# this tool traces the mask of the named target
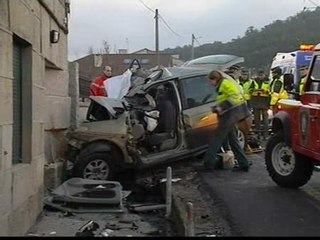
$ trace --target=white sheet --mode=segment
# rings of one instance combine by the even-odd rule
[[[127,93],[131,85],[131,79],[132,73],[129,69],[121,75],[115,76],[108,79],[104,83],[105,88],[107,92],[109,98],[122,99]]]

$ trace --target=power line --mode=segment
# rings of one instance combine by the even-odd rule
[[[158,14],[160,18],[167,28],[174,34],[179,37],[183,37],[180,34],[173,30],[164,18],[159,14]],[[141,0],[139,0],[142,5],[147,9],[152,12],[155,13],[155,11],[148,6]]]
[[[175,34],[176,36],[181,37],[182,37],[182,36],[173,30],[161,15],[159,13],[160,18],[171,32]]]
[[[196,42],[197,42],[200,47],[201,45],[198,40],[198,39],[202,37],[197,37],[199,38],[194,38]]]
[[[155,13],[155,11],[149,7],[141,0],[139,0],[143,5],[144,7],[154,13]]]
[[[308,10],[311,9],[315,9],[320,6],[319,5],[319,4],[316,3],[312,0],[308,0],[308,2],[309,2],[315,6],[309,7],[304,6],[303,10],[302,11]],[[306,3],[306,0],[304,0],[304,3]]]
[[[308,1],[317,7],[319,7],[319,4],[318,4],[311,0],[308,0]]]

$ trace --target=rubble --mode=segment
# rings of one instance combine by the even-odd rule
[[[65,182],[49,193],[49,196],[45,197],[44,202],[47,205],[65,212],[74,212],[78,213],[85,212],[123,212],[123,205],[122,200],[123,196],[122,191],[122,187],[119,182],[111,181],[94,180],[78,178],[71,178]],[[125,192],[125,198],[131,193],[129,192]]]

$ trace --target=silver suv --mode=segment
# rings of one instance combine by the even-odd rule
[[[155,70],[147,77],[136,77],[132,82],[132,86],[126,95],[121,99],[116,99],[100,97],[91,97],[94,106],[89,109],[90,120],[81,124],[79,128],[67,132],[68,147],[68,159],[73,163],[72,176],[91,179],[112,180],[121,171],[129,168],[133,170],[147,168],[156,165],[200,155],[206,151],[208,142],[211,138],[218,121],[216,114],[211,112],[211,107],[215,104],[216,92],[214,88],[207,79],[207,74],[212,70],[223,70],[237,63],[243,62],[243,58],[230,55],[212,55],[191,61],[180,67],[163,68]],[[227,79],[232,77],[223,74]]]

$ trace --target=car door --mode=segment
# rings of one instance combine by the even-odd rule
[[[183,119],[184,126],[186,135],[186,140],[189,148],[192,149],[205,146],[212,139],[213,133],[217,125],[218,121],[216,114],[212,113],[211,108],[214,104],[216,97],[216,90],[209,82],[206,75],[201,75],[199,76],[191,77],[183,79],[179,81],[181,92],[182,111]]]
[[[320,149],[320,55],[317,55],[313,61],[312,67],[311,67],[306,86],[305,93],[301,96],[301,100],[302,104],[299,114],[299,127],[300,145],[301,145],[311,151],[319,153]]]
[[[320,113],[320,104],[315,105],[313,104],[309,104],[307,105],[302,105],[299,111],[298,126],[299,126],[298,131],[299,141],[301,146],[309,150],[314,151],[318,151],[320,150],[319,139],[320,123],[319,119]]]

